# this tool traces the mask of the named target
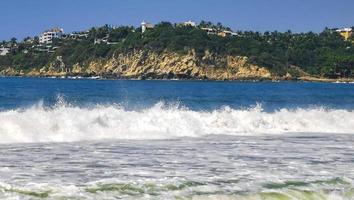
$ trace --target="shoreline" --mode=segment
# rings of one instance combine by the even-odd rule
[[[224,80],[210,79],[203,79],[191,78],[177,79],[155,78],[129,78],[109,76],[40,76],[18,75],[0,75],[0,78],[36,78],[59,79],[82,80],[133,80],[137,81],[140,80],[163,81],[203,81],[226,82],[297,82],[332,83],[349,83],[354,84],[354,78],[340,78],[334,79],[313,77],[303,76],[305,77],[289,78],[274,77],[268,78],[251,78],[229,79]]]

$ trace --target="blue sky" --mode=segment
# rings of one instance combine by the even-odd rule
[[[325,27],[339,27],[354,26],[354,0],[233,0],[123,0],[61,0],[57,1],[41,0],[1,0],[0,5],[0,40],[7,40],[14,36],[21,39],[27,36],[32,36],[37,35],[44,30],[56,26],[64,28],[65,32],[69,32],[87,29],[91,27],[105,24],[120,25],[131,25],[138,26],[143,19],[147,21],[155,23],[161,21],[182,22],[190,19],[198,22],[203,19],[215,22],[220,22],[230,27],[235,30],[272,31],[274,30],[285,31],[289,29],[295,32],[306,32],[310,31],[319,32]]]

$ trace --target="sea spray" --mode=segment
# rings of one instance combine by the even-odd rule
[[[242,109],[234,109],[227,106],[210,111],[196,111],[177,105],[167,105],[161,102],[149,108],[138,110],[128,110],[118,105],[98,105],[90,107],[80,107],[71,105],[61,98],[54,107],[45,107],[41,102],[29,108],[10,110],[0,112],[0,143],[45,142],[68,142],[88,140],[117,139],[166,139],[180,137],[199,137],[212,134],[227,135],[248,135],[298,133],[335,133],[350,134],[354,133],[354,112],[350,110],[337,109],[313,108],[282,109],[272,112],[265,112],[260,105],[254,107]]]

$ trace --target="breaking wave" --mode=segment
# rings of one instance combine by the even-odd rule
[[[47,142],[69,142],[89,140],[118,139],[167,139],[181,137],[198,137],[215,134],[224,135],[251,135],[297,133],[338,133],[349,134],[354,133],[354,111],[319,108],[312,108],[282,109],[272,112],[265,112],[260,105],[245,109],[233,109],[227,106],[222,108],[210,111],[194,111],[177,105],[171,106],[160,102],[149,108],[138,110],[128,110],[118,105],[99,105],[91,107],[83,107],[73,106],[60,99],[54,107],[47,107],[40,103],[29,108],[0,111],[0,143],[24,143]]]

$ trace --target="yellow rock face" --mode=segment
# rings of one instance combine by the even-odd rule
[[[206,52],[204,57],[200,58],[196,56],[195,52],[191,51],[188,54],[184,55],[168,52],[158,54],[153,52],[137,51],[130,54],[122,54],[116,55],[103,64],[102,62],[91,63],[88,69],[96,69],[97,74],[114,74],[120,77],[125,78],[178,78],[208,79],[219,80],[231,80],[257,78],[271,78],[271,73],[266,68],[248,64],[246,57],[230,56],[222,57],[210,54],[209,52]]]
[[[190,51],[186,54],[179,54],[171,52],[156,53],[149,51],[135,51],[127,54],[118,54],[109,59],[99,59],[91,62],[85,66],[77,64],[65,69],[54,63],[39,70],[33,70],[25,74],[31,76],[63,76],[72,74],[81,75],[96,75],[123,78],[154,79],[200,79],[223,80],[254,79],[270,79],[272,75],[268,69],[254,65],[248,63],[247,57],[237,56],[221,56],[213,54],[206,50],[203,57],[198,57],[194,51]],[[11,73],[13,75],[19,73],[14,70],[9,69],[1,72],[5,74]]]

